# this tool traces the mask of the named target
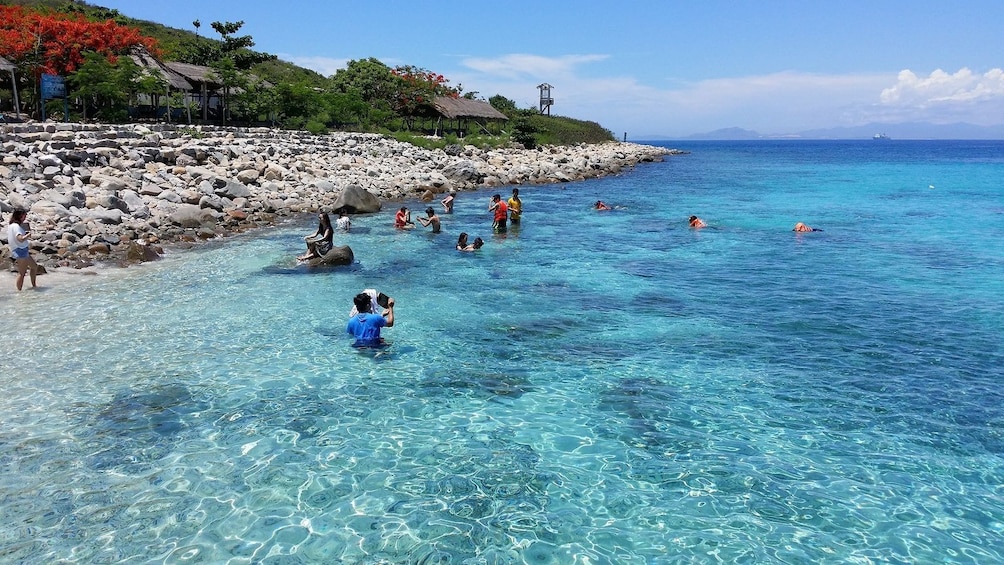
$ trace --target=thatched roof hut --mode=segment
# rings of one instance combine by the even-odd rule
[[[221,88],[222,86],[213,68],[205,66],[172,61],[164,63],[168,68],[182,76],[196,87],[204,87],[208,90],[215,90]]]
[[[16,79],[14,73],[17,66],[0,56],[0,72],[6,71],[10,73],[11,84],[13,96],[13,103],[16,115],[20,120],[19,100],[18,100]]]
[[[439,115],[434,132],[438,136],[441,129],[445,131],[446,127],[443,123],[444,119],[453,122],[452,129],[462,135],[467,129],[468,123],[472,121],[480,126],[485,132],[489,133],[487,125],[493,123],[497,124],[508,120],[507,116],[496,109],[485,101],[462,98],[436,97],[433,101],[432,106]]]
[[[433,106],[444,118],[453,120],[464,119],[507,121],[507,116],[496,109],[488,103],[484,101],[463,98],[437,97],[433,100]]]
[[[129,57],[139,66],[149,72],[159,76],[165,81],[170,89],[179,90],[185,92],[192,90],[193,86],[184,76],[170,68],[164,63],[155,58],[142,45],[135,45],[130,50]]]

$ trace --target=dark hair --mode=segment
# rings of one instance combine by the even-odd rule
[[[502,199],[500,194],[495,194],[492,196],[492,200],[494,201]]]
[[[518,196],[519,192],[519,189],[517,188],[513,188],[512,193],[514,196]]]
[[[326,229],[330,229],[332,226],[329,214],[325,212],[319,213],[319,220],[318,231],[322,232]]]
[[[695,215],[691,215],[693,216],[690,216],[689,221],[692,222],[698,219],[699,218]]]
[[[27,211],[23,209],[14,209],[11,215],[9,223],[13,224],[14,223],[21,223],[26,217]]]
[[[353,299],[354,304],[356,308],[359,313],[366,313],[370,312],[371,308],[372,297],[364,292],[356,295]]]
[[[434,215],[435,213],[434,209],[432,207],[428,207],[426,210],[426,213],[430,216]]]
[[[483,246],[484,242],[480,237],[479,237],[474,240],[473,245],[475,249],[479,249]]]
[[[466,243],[468,236],[467,232],[461,232],[459,235],[457,243],[458,246],[462,245],[466,245]]]

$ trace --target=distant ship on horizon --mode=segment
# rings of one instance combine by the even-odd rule
[[[886,140],[891,139],[884,133],[878,133],[873,136],[874,141],[875,140]]]

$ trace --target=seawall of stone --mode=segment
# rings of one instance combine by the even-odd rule
[[[161,125],[111,125],[34,123],[6,125],[0,129],[0,201],[4,227],[13,208],[27,209],[32,233],[32,253],[46,267],[83,267],[99,261],[131,262],[155,259],[160,245],[187,244],[268,226],[305,213],[331,210],[341,192],[351,184],[365,189],[383,202],[432,197],[450,191],[469,191],[495,186],[570,182],[616,174],[640,163],[660,160],[676,150],[631,143],[614,143],[495,149],[456,145],[432,151],[377,134],[335,133],[317,136],[310,133],[262,128],[232,128]],[[0,257],[7,257],[10,251],[4,245]]]

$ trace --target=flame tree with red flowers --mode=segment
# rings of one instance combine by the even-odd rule
[[[22,83],[33,83],[32,91],[37,93],[38,80],[42,74],[52,74],[63,75],[75,72],[85,61],[85,54],[91,52],[104,56],[115,65],[117,56],[126,54],[133,45],[143,45],[150,53],[158,54],[157,44],[154,39],[141,35],[138,29],[121,25],[111,20],[101,22],[89,21],[82,15],[33,10],[19,5],[0,5],[0,55],[15,64],[20,71]]]
[[[395,67],[391,72],[393,76],[397,78],[397,88],[393,95],[392,104],[393,109],[404,119],[407,129],[412,129],[416,117],[430,116],[434,112],[433,103],[434,98],[441,96],[458,98],[462,90],[462,86],[455,87],[449,86],[449,80],[440,74],[410,65]]]

